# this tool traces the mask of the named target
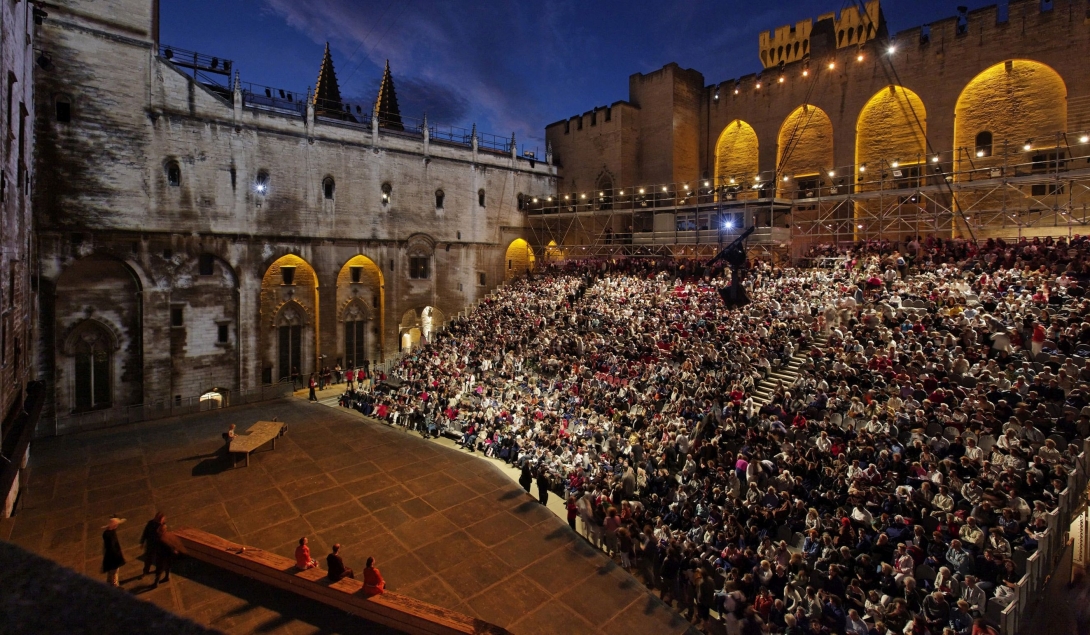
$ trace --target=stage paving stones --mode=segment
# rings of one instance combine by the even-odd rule
[[[190,526],[290,557],[300,536],[309,537],[312,555],[322,563],[332,544],[340,542],[346,563],[360,572],[367,556],[374,556],[392,590],[493,622],[518,635],[537,633],[695,633],[691,626],[601,553],[585,544],[555,513],[537,503],[493,463],[345,411],[313,405],[295,398],[34,442],[29,485],[17,516],[0,526],[0,536],[95,579],[101,579],[101,528],[112,513],[128,519],[118,532],[129,562],[119,572],[123,587],[143,599],[225,633],[355,632],[390,632],[297,596],[268,588],[187,558],[177,563],[170,582],[152,590],[151,576],[143,577],[139,537],[145,522],[160,509],[174,528]],[[262,449],[251,456],[250,467],[233,467],[219,435],[233,422],[244,431],[251,423],[276,417],[290,426],[275,450]]]

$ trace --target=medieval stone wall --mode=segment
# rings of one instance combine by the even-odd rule
[[[35,109],[32,75],[36,57],[34,41],[33,6],[27,2],[4,2],[0,10],[0,77],[3,82],[3,101],[0,105],[0,273],[0,425],[4,429],[22,407],[27,383],[35,376],[33,345],[37,309],[32,277],[35,270],[32,234],[31,185],[35,180],[33,158],[35,141],[32,114]]]
[[[280,327],[297,321],[304,330],[300,374],[345,361],[345,319],[366,321],[366,360],[384,360],[398,352],[398,319],[406,311],[433,307],[450,317],[504,281],[507,247],[526,232],[517,197],[555,196],[555,169],[549,164],[497,152],[354,123],[250,104],[240,91],[213,92],[158,55],[152,0],[120,0],[110,3],[72,0],[55,9],[39,30],[43,48],[54,56],[54,68],[37,74],[37,88],[45,97],[37,111],[39,181],[35,190],[41,245],[43,328],[40,350],[41,367],[54,382],[57,431],[78,419],[71,393],[60,383],[74,362],[61,346],[66,330],[86,319],[98,319],[118,339],[110,408],[118,411],[141,403],[154,408],[215,390],[229,396],[279,378]],[[138,288],[136,306],[110,304],[123,270]],[[71,121],[59,122],[52,111],[57,98],[72,101]],[[90,262],[114,262],[111,276],[99,283]],[[284,284],[280,269],[290,261],[296,268],[293,284]],[[351,282],[351,266],[364,266],[360,283]]]
[[[638,125],[612,146],[610,138],[588,143],[562,121],[545,128],[560,167],[562,181],[583,184],[592,175],[611,167],[617,148],[633,143],[639,148],[636,165],[622,172],[616,187],[695,184],[698,180],[722,184],[730,177],[721,170],[752,170],[767,179],[818,176],[818,187],[849,186],[863,180],[858,165],[921,164],[922,171],[941,181],[941,174],[922,165],[938,155],[945,166],[965,169],[974,152],[972,141],[981,132],[990,132],[997,146],[991,162],[1002,164],[1000,149],[1007,149],[1007,163],[1030,163],[1043,147],[1065,141],[1061,133],[1076,133],[1066,139],[1075,146],[1090,127],[1090,16],[1083,0],[1014,0],[1004,8],[991,6],[888,36],[877,2],[868,3],[866,13],[855,10],[822,16],[814,22],[776,29],[774,37],[762,33],[761,44],[766,58],[761,72],[701,87],[699,101],[677,98],[681,91],[666,91],[667,77],[700,76],[694,71],[680,71],[675,64],[630,78],[630,96]],[[792,134],[799,110],[804,105],[816,127]],[[682,133],[691,121],[701,126],[695,138]],[[794,43],[804,41],[810,54],[795,53]],[[963,197],[962,208],[973,208],[973,199]]]

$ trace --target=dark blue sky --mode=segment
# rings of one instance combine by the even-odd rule
[[[797,0],[782,2],[724,0],[599,2],[590,0],[236,0],[161,0],[161,42],[233,60],[244,81],[303,92],[315,83],[325,41],[330,42],[343,96],[371,103],[375,96],[385,60],[390,59],[403,116],[418,117],[426,110],[430,122],[468,127],[475,122],[480,130],[507,137],[514,131],[526,148],[543,145],[544,125],[626,97],[629,74],[654,70],[672,61],[702,72],[708,84],[759,71],[758,32],[848,6],[846,0]],[[882,5],[891,33],[955,15],[960,0],[883,0]],[[960,1],[972,9],[994,3]]]

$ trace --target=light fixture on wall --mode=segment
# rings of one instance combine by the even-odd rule
[[[1033,140],[1031,139],[1027,139],[1024,145],[1024,150],[1028,151],[1032,149],[1032,144]]]
[[[785,77],[781,75],[778,80],[780,84],[785,82]]]
[[[857,61],[860,62],[864,61],[864,55],[861,53],[860,52],[857,56]]]
[[[645,189],[643,188],[639,188],[638,192],[639,194],[643,194],[645,193]]]
[[[710,185],[709,181],[704,181],[703,183],[704,187],[709,187]]]
[[[898,168],[899,166],[899,160],[895,159],[891,164],[891,167],[894,168]]]
[[[830,70],[834,70],[836,66],[835,62],[830,62],[828,66],[828,67]]]
[[[828,173],[827,173],[830,178],[835,177],[835,171],[830,170]]]
[[[940,159],[938,155],[934,155],[931,160],[932,160],[933,163],[938,163]]]
[[[858,169],[860,173],[864,173],[866,170],[866,164],[860,164]],[[833,175],[830,171],[830,177],[834,176]]]
[[[1080,136],[1079,141],[1081,143],[1086,143],[1090,142],[1090,135],[1089,135],[1084,134]]]

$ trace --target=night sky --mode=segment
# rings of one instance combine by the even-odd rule
[[[430,122],[470,127],[507,137],[515,131],[521,147],[543,151],[544,126],[550,123],[628,97],[628,75],[652,71],[671,61],[702,72],[707,85],[761,70],[757,47],[759,32],[848,6],[846,0],[791,0],[787,2],[707,0],[676,3],[648,0],[601,2],[590,0],[537,0],[532,2],[492,0],[161,0],[161,42],[233,60],[244,81],[302,92],[315,83],[325,41],[330,41],[342,95],[348,100],[372,103],[386,58],[390,60],[403,116],[417,118],[426,111]],[[956,15],[958,0],[883,0],[882,5],[891,33]],[[973,9],[995,3],[959,1]]]

